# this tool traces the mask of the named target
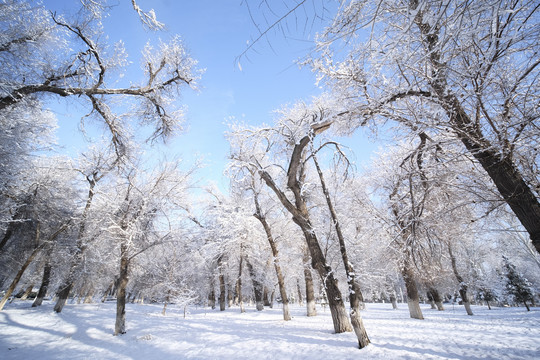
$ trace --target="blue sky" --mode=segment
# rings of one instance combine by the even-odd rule
[[[283,105],[318,94],[322,91],[315,86],[315,78],[309,68],[301,69],[295,64],[296,60],[306,55],[313,45],[308,40],[313,38],[316,29],[322,27],[319,21],[308,27],[311,33],[303,31],[304,27],[291,20],[286,24],[290,30],[285,37],[281,32],[271,31],[267,39],[258,43],[253,51],[248,52],[247,56],[240,59],[242,70],[238,67],[236,60],[245,48],[248,40],[257,37],[258,33],[245,5],[239,0],[139,0],[138,4],[145,10],[154,8],[158,19],[166,25],[166,30],[158,32],[145,31],[131,7],[131,0],[109,0],[114,5],[104,23],[105,32],[112,43],[122,38],[133,63],[133,74],[137,74],[140,51],[148,40],[160,38],[166,40],[176,34],[180,35],[192,55],[206,71],[200,82],[200,92],[196,93],[186,88],[179,101],[187,107],[186,131],[172,139],[165,147],[167,154],[180,156],[188,165],[194,161],[196,156],[202,156],[206,167],[198,172],[203,182],[214,180],[226,191],[226,181],[222,176],[228,152],[228,145],[223,135],[226,130],[225,120],[230,117],[240,118],[251,124],[272,123],[272,111]],[[59,144],[65,146],[67,152],[72,154],[86,146],[79,137],[77,128],[80,116],[76,108],[72,105],[66,108],[59,105],[56,109],[59,117]],[[75,5],[79,1],[44,0],[44,6],[62,13],[69,6]],[[363,140],[358,137],[345,141],[354,145],[359,159],[369,152],[373,145],[363,148],[358,147]],[[261,14],[270,12],[252,7],[252,12],[261,23],[261,28],[265,28]],[[283,11],[281,1],[269,1],[276,6],[275,11]],[[125,76],[132,76],[130,71]]]

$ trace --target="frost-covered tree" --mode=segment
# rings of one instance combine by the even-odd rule
[[[40,108],[50,95],[68,99],[77,97],[83,101],[88,116],[104,123],[118,156],[129,155],[130,123],[154,126],[150,139],[169,137],[179,126],[184,111],[174,107],[174,100],[183,86],[194,87],[201,73],[196,68],[196,61],[189,56],[180,38],[176,36],[169,41],[155,45],[148,43],[142,50],[141,62],[143,77],[122,87],[121,74],[130,63],[122,43],[106,44],[101,21],[106,12],[100,11],[91,11],[89,5],[103,2],[85,2],[84,10],[73,18],[49,11],[42,5],[21,1],[9,0],[0,5],[0,19],[4,28],[0,42],[0,113],[31,106]]]
[[[248,129],[236,128],[230,137],[233,151],[232,159],[242,166],[246,167],[256,172],[268,187],[272,190],[283,206],[292,216],[294,221],[301,229],[310,253],[312,266],[316,270],[323,281],[333,320],[336,333],[352,330],[349,323],[337,279],[324,253],[308,208],[310,185],[306,180],[309,156],[309,146],[317,135],[327,130],[331,123],[327,117],[333,115],[332,110],[328,111],[326,98],[322,97],[310,105],[299,103],[288,109],[283,110],[278,123],[275,128]],[[351,313],[360,348],[367,346],[369,341],[359,314],[353,308]],[[284,154],[280,160],[285,162],[283,166],[272,162],[270,150]],[[285,184],[283,188],[281,182]]]
[[[442,0],[433,1],[415,0],[394,1],[390,0],[351,0],[343,3],[331,24],[318,39],[318,51],[309,61],[320,80],[326,83],[342,101],[341,126],[344,131],[352,131],[360,126],[371,125],[378,127],[390,120],[400,125],[403,130],[418,133],[428,131],[441,134],[449,133],[488,175],[502,198],[528,233],[536,249],[540,252],[540,205],[538,199],[538,116],[539,91],[537,78],[540,71],[538,10],[536,2],[527,0],[511,1],[502,0],[469,2]]]
[[[504,266],[503,270],[506,277],[506,282],[505,289],[508,295],[512,296],[516,303],[523,303],[527,309],[527,311],[531,311],[528,302],[533,300],[533,292],[531,288],[532,284],[521,274],[517,271],[516,266],[511,263],[509,259],[505,256],[503,256],[503,262]]]

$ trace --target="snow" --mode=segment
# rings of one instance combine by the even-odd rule
[[[257,312],[254,307],[246,307],[247,312],[242,315],[236,307],[223,312],[206,308],[188,308],[185,319],[183,309],[170,305],[165,316],[161,315],[162,305],[127,304],[127,333],[121,336],[113,336],[115,302],[79,305],[67,304],[61,314],[53,313],[53,303],[47,302],[40,308],[30,308],[31,301],[10,303],[0,314],[0,359],[160,359],[377,359],[540,359],[540,308],[531,308],[530,313],[523,308],[504,308],[473,306],[474,316],[467,316],[463,307],[448,305],[446,311],[431,310],[429,305],[421,305],[426,320],[410,320],[406,304],[400,304],[399,310],[393,310],[390,304],[367,304],[367,310],[360,312],[372,343],[366,349],[358,350],[354,333],[334,334],[329,309],[318,308],[318,317],[305,317],[305,307],[291,306],[292,321],[283,322],[281,308],[276,308]]]

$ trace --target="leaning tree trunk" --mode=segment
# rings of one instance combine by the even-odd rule
[[[48,288],[50,281],[50,277],[52,268],[49,261],[47,261],[44,267],[42,281],[37,295],[32,305],[32,307],[34,307],[41,306],[44,298],[46,296]]]
[[[87,245],[84,244],[83,237],[85,231],[87,216],[92,204],[94,194],[94,188],[97,182],[102,176],[98,176],[94,173],[93,177],[87,177],[89,184],[89,190],[84,210],[81,217],[77,239],[77,246],[75,256],[71,262],[69,271],[66,279],[58,292],[58,299],[55,305],[54,310],[55,312],[60,313],[65,305],[65,304],[74,285],[74,280],[76,269],[80,266],[83,261],[83,256],[86,250]]]
[[[126,307],[126,290],[129,279],[129,265],[130,261],[127,252],[127,245],[123,243],[121,246],[120,273],[120,276],[118,280],[117,296],[116,317],[115,328],[114,335],[125,334],[126,332],[125,305]]]
[[[459,284],[459,292],[464,306],[468,315],[472,316],[473,314],[467,293],[468,287],[463,278],[459,273],[457,268],[456,259],[453,254],[451,245],[448,242],[447,245],[451,261],[452,268],[455,276]]]
[[[340,222],[330,197],[330,194],[326,185],[323,173],[319,165],[315,154],[313,154],[312,158],[315,164],[319,177],[322,188],[336,233],[338,238],[340,251],[347,277],[350,305],[350,313],[351,323],[356,334],[360,350],[366,346],[369,345],[370,341],[364,326],[360,313],[360,306],[364,307],[363,302],[363,298],[360,287],[356,280],[356,276],[354,268],[351,262],[349,261],[344,237],[341,228]]]
[[[8,289],[6,291],[3,298],[0,301],[0,311],[2,310],[11,295],[28,267],[35,258],[44,247],[52,243],[60,233],[67,229],[69,222],[64,224],[54,233],[50,237],[35,248],[25,262],[21,267],[19,271],[16,275]],[[35,243],[38,244],[40,236],[40,228],[39,222],[36,231],[36,239]]]
[[[256,304],[256,307],[257,311],[261,311],[264,309],[263,296],[263,284],[259,281],[258,280],[254,269],[252,265],[247,256],[245,257],[246,265],[247,269],[252,281]]]
[[[276,273],[280,293],[282,302],[283,317],[285,321],[291,320],[291,316],[289,310],[289,302],[285,286],[285,282],[281,267],[279,261],[279,253],[269,225],[266,219],[261,210],[260,205],[258,199],[258,194],[254,192],[254,200],[256,209],[256,213],[254,215],[261,223],[267,236],[267,240],[270,246],[272,252],[274,268]]]

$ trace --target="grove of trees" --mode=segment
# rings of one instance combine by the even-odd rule
[[[539,116],[540,112],[540,5],[531,0],[342,0],[300,63],[315,73],[324,93],[311,99],[295,99],[274,112],[273,123],[231,121],[225,135],[230,147],[225,173],[230,183],[227,193],[212,185],[199,186],[196,182],[197,166],[186,169],[179,159],[148,160],[144,152],[157,151],[151,144],[177,134],[182,127],[181,93],[196,89],[203,72],[178,36],[140,48],[140,78],[126,80],[120,75],[132,62],[121,43],[109,43],[101,22],[109,10],[106,0],[82,1],[77,14],[58,14],[31,0],[6,0],[0,3],[0,205],[0,311],[16,298],[34,297],[33,306],[39,307],[45,298],[53,300],[55,312],[61,312],[67,302],[117,301],[114,336],[126,333],[126,302],[153,302],[183,306],[195,304],[222,311],[245,311],[251,301],[259,312],[272,305],[283,308],[283,321],[292,321],[289,308],[294,302],[306,307],[306,316],[317,316],[317,306],[329,306],[335,333],[355,331],[360,349],[371,343],[361,316],[368,302],[407,303],[411,318],[425,319],[419,304],[426,301],[442,312],[446,303],[460,303],[468,315],[474,315],[470,304],[535,306],[540,290]],[[88,146],[82,143],[78,158],[53,152],[56,118],[49,105],[57,100],[75,102],[85,110],[82,121],[101,123],[101,143]],[[357,133],[384,134],[384,144],[367,165],[357,167],[354,153],[339,141]],[[271,27],[311,16],[303,0],[283,14],[269,12]],[[148,31],[160,31],[159,15],[132,0],[132,13]],[[260,40],[268,34],[260,29]]]

